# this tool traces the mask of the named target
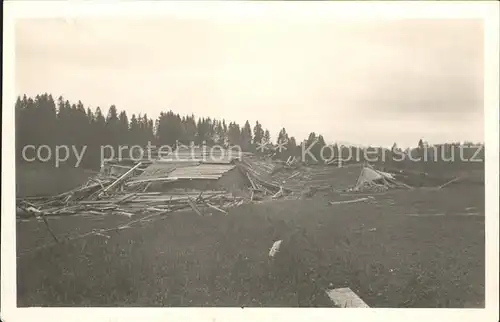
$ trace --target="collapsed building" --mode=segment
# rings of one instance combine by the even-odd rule
[[[197,190],[224,189],[228,191],[237,191],[243,189],[246,185],[246,180],[242,173],[238,171],[236,161],[241,159],[243,154],[238,151],[225,150],[209,151],[200,147],[194,147],[190,149],[178,149],[165,156],[159,156],[153,153],[152,159],[144,160],[112,160],[105,163],[100,172],[106,175],[123,175],[139,163],[142,164],[134,169],[126,185],[129,189],[147,191],[165,191],[169,189],[190,189]]]
[[[39,215],[66,215],[83,213],[97,215],[106,213],[125,215],[131,217],[138,213],[148,213],[159,215],[182,209],[191,209],[201,215],[203,208],[227,214],[227,209],[248,202],[286,198],[297,199],[313,196],[317,191],[324,190],[332,192],[382,191],[393,188],[411,188],[398,180],[390,173],[379,171],[367,164],[349,164],[342,166],[315,165],[307,166],[303,164],[295,157],[291,157],[285,162],[238,151],[221,149],[208,151],[205,147],[179,148],[172,152],[164,155],[154,150],[149,159],[117,159],[105,161],[98,175],[91,178],[82,186],[56,196],[35,199],[25,198],[18,200],[18,208],[25,213]]]

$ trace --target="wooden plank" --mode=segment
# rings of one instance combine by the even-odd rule
[[[181,175],[171,174],[173,175],[168,177],[156,178],[144,179],[132,181],[126,183],[127,186],[150,182],[171,182],[179,180],[218,180],[223,175]]]
[[[163,177],[159,178],[152,178],[130,181],[125,184],[127,186],[135,185],[143,183],[160,182],[173,182],[178,180],[177,178],[169,177]]]
[[[80,201],[77,203],[82,205],[105,204],[109,204],[113,202],[114,201],[108,200],[99,200],[95,201],[89,200],[82,200],[84,201]]]
[[[196,205],[192,200],[191,198],[188,198],[187,201],[189,205],[198,215],[202,216],[202,214],[198,207]]]
[[[227,214],[228,214],[228,212],[213,205],[209,203],[206,203],[207,206],[222,213]]]
[[[173,198],[153,199],[136,199],[131,203],[127,204],[127,206],[131,206],[135,204],[154,204],[161,205],[163,204],[172,202],[173,203],[185,203],[190,199],[195,199],[191,197],[175,197],[177,198]]]
[[[453,179],[438,187],[440,189],[460,179],[460,177],[457,177]]]
[[[160,209],[162,208],[153,207],[149,207],[145,209],[151,211],[163,212],[168,210],[168,206],[167,208]]]
[[[47,229],[57,244],[58,242],[59,244],[59,241],[55,234],[50,227],[48,222],[44,214],[41,215],[41,216]]]
[[[141,193],[136,193],[137,196],[151,196],[159,195],[163,194],[160,192],[139,192]]]
[[[364,201],[371,199],[372,198],[367,197],[365,198],[360,198],[351,200],[341,201],[329,202],[330,205],[341,204],[346,204],[359,202]]]
[[[283,187],[280,187],[280,189],[277,193],[272,196],[273,199],[279,198],[279,197],[283,196]]]
[[[148,182],[145,186],[143,190],[143,193],[146,192],[149,187],[150,187],[151,183],[152,182]]]
[[[122,163],[127,161],[130,162],[134,163],[137,162],[145,164],[150,163],[154,162],[153,161],[148,159],[143,159],[139,160],[132,158],[122,158],[118,159],[115,159],[106,161],[105,165],[111,164]]]
[[[130,166],[126,166],[118,164],[109,164],[109,167],[112,167],[124,169],[130,169],[134,168]],[[138,171],[145,171],[145,169],[135,169]]]
[[[177,172],[177,171],[169,174],[169,177],[185,178],[189,178],[210,177],[216,177],[218,178],[222,176],[225,172],[226,171],[214,172],[195,172],[187,171]]]
[[[279,240],[274,242],[269,252],[269,257],[274,257],[279,251],[280,247],[282,243],[282,240]]]
[[[122,198],[117,201],[116,202],[116,203],[120,203],[130,199],[136,196],[136,193],[132,193],[128,194]]]
[[[228,171],[234,168],[234,165],[225,166],[217,165],[218,166],[210,165],[200,165],[198,166],[179,167],[176,171],[194,172],[215,172]]]
[[[337,307],[344,308],[369,308],[369,306],[349,288],[338,288],[336,289],[331,289],[326,291],[327,294]]]
[[[97,183],[101,186],[101,189],[104,189],[105,188],[103,184],[102,185],[102,181],[96,178],[92,178],[91,180],[96,182]]]
[[[255,184],[248,173],[247,171],[246,175],[249,180],[251,184],[253,189],[256,190],[257,190],[257,188]]]
[[[107,187],[106,188],[101,191],[104,192],[105,192],[116,186],[116,185],[120,183],[133,173],[133,171],[143,164],[144,163],[140,162],[138,163],[124,174],[117,179]]]
[[[224,159],[216,158],[214,159],[202,160],[201,163],[204,164],[230,164],[234,161],[233,160],[232,158]]]
[[[34,200],[43,200],[47,198],[48,197],[35,197],[37,196],[33,197],[28,196],[26,197],[16,197],[16,201]]]
[[[155,163],[165,163],[169,164],[182,163],[194,165],[198,165],[200,164],[200,160],[186,159],[168,159],[162,158],[164,159],[155,160]]]
[[[198,175],[200,176],[194,175],[182,175],[173,177],[179,180],[217,180],[221,178],[221,175]]]
[[[179,190],[177,191],[173,190],[175,191],[161,192],[156,192],[138,193],[138,196],[160,196],[164,197],[177,196],[197,196],[199,195],[201,191],[189,191]],[[223,190],[205,190],[207,191],[203,191],[203,195],[207,195],[228,194],[228,192]]]
[[[130,218],[134,216],[135,216],[135,214],[128,212],[122,211],[118,211],[114,213],[122,215],[129,217]]]

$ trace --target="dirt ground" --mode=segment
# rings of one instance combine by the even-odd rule
[[[359,203],[328,205],[328,200],[346,200],[363,197],[359,195],[318,196],[309,200],[286,200],[244,205],[230,210],[228,215],[214,213],[201,217],[191,212],[177,212],[137,227],[110,233],[108,237],[93,235],[50,247],[32,250],[53,241],[43,225],[35,220],[19,221],[17,225],[17,288],[19,306],[262,306],[270,307],[333,306],[324,293],[326,288],[351,287],[370,307],[480,307],[484,304],[485,255],[484,232],[484,188],[476,185],[459,185],[439,190],[421,189],[374,194],[372,199]],[[98,228],[113,227],[131,220],[126,217],[110,216],[74,217],[51,219],[49,223],[58,236],[74,236]],[[283,249],[274,260],[269,260],[268,253],[273,241],[283,239]]]

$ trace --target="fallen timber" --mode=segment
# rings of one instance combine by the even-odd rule
[[[221,172],[220,166],[210,165],[184,173],[180,171],[176,177],[165,174],[159,176],[154,174],[145,176],[140,174],[145,172],[141,167],[145,164],[147,170],[148,162],[139,162],[130,167],[122,166],[126,171],[122,175],[118,176],[101,172],[81,186],[66,192],[51,197],[23,198],[17,198],[17,211],[19,217],[34,217],[45,220],[46,216],[79,215],[125,215],[130,217],[136,214],[152,212],[157,213],[170,212],[176,210],[192,208],[198,215],[203,214],[205,208],[227,214],[227,208],[243,203],[243,197],[235,197],[227,191],[215,190],[207,190],[203,191],[183,189],[169,189],[169,191],[146,192],[150,184],[157,182],[166,183],[181,180],[215,180],[220,178]],[[227,168],[235,167],[224,165]],[[141,170],[138,174],[137,170]]]
[[[91,211],[108,212],[112,214],[116,211],[135,212],[149,209],[152,207],[170,207],[174,205],[178,206],[185,205],[179,209],[191,207],[193,203],[199,204],[203,207],[213,208],[214,204],[218,204],[217,208],[226,208],[231,203],[236,200],[242,200],[242,198],[233,197],[231,193],[223,193],[216,191],[207,191],[202,193],[202,197],[199,197],[200,193],[187,193],[186,195],[172,194],[165,193],[156,195],[137,193],[123,194],[104,200],[83,200],[65,204],[64,202],[58,201],[58,206],[52,206],[46,207],[32,202],[28,203],[20,201],[17,207],[24,211],[24,216],[32,216],[34,215],[38,217],[59,215],[82,214],[88,213]],[[209,201],[211,202],[211,206],[204,204]]]
[[[18,217],[34,217],[43,222],[57,244],[60,240],[51,229],[47,217],[58,218],[75,215],[87,216],[99,220],[98,216],[124,216],[135,219],[117,228],[101,230],[85,234],[85,236],[102,235],[108,231],[129,228],[133,224],[149,221],[182,210],[187,210],[194,215],[203,216],[215,213],[229,215],[229,208],[236,207],[246,202],[257,202],[278,199],[309,198],[319,191],[325,190],[337,193],[346,191],[347,180],[343,180],[335,190],[332,185],[337,181],[337,174],[329,170],[304,167],[296,159],[289,156],[287,162],[277,162],[255,159],[233,160],[229,163],[212,161],[208,163],[195,159],[157,160],[152,163],[145,160],[126,166],[112,163],[112,167],[120,168],[119,174],[103,171],[87,181],[84,185],[54,196],[17,199]],[[384,185],[373,182],[366,182],[355,191],[373,191],[387,189],[394,187],[410,187],[384,176]],[[226,177],[230,183],[219,184],[218,180],[235,167],[243,176]],[[355,203],[368,200],[365,198],[348,201],[332,201],[330,205]],[[243,192],[242,196],[236,197],[230,191]],[[202,187],[197,189],[178,188],[195,186]],[[346,165],[342,171],[350,171]],[[194,185],[190,186],[190,181],[196,181]],[[147,191],[161,189],[167,191]],[[356,184],[353,178],[352,185]]]

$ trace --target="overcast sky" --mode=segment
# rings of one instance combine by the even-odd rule
[[[33,96],[45,92],[63,96],[72,102],[81,100],[85,106],[100,106],[105,114],[112,103],[129,115],[141,113],[156,118],[160,112],[171,109],[178,113],[221,118],[238,121],[242,125],[247,118],[252,125],[258,120],[275,136],[282,126],[300,142],[312,131],[322,134],[328,142],[338,141],[367,145],[391,145],[395,141],[401,146],[415,146],[420,136],[431,143],[462,140],[483,141],[483,27],[479,20],[441,20],[341,21],[319,17],[315,19],[290,19],[284,16],[262,18],[250,17],[230,20],[169,18],[141,20],[26,20],[18,22],[16,29],[16,92]]]

